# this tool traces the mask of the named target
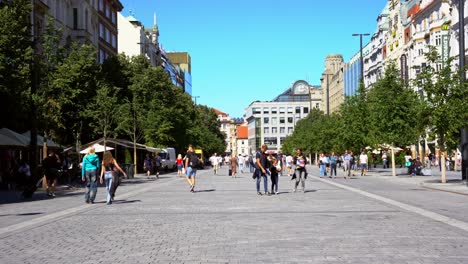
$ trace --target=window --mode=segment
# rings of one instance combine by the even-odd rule
[[[102,11],[103,13],[104,9],[104,5],[103,0],[99,0],[99,11]]]
[[[300,107],[296,107],[295,109],[295,113],[298,114],[302,113],[301,112],[301,111]]]
[[[105,53],[101,48],[99,55],[99,62],[102,64],[104,62],[105,58]]]
[[[309,112],[309,108],[308,107],[304,107],[303,109],[303,113],[306,114],[310,113]]]
[[[292,107],[288,107],[287,109],[287,113],[290,114],[294,113],[293,112],[293,108]]]
[[[280,107],[279,109],[279,113],[282,114],[286,113],[285,112],[285,107]]]
[[[255,108],[257,107],[253,108],[252,109],[253,114],[260,114],[261,112],[260,113],[260,108]]]
[[[435,46],[440,46],[441,44],[441,36],[440,34],[436,34],[435,37]]]
[[[288,117],[287,120],[288,118],[288,123],[292,124],[293,122],[293,117]]]
[[[277,138],[275,137],[265,137],[264,139],[264,143],[268,145],[276,145],[277,143]]]
[[[112,15],[112,19],[111,20],[113,24],[116,24],[116,12],[112,11],[111,13]]]
[[[292,134],[293,132],[293,127],[288,127],[288,134]]]
[[[319,109],[320,107],[320,103],[316,103],[316,108]]]
[[[280,127],[280,134],[285,134],[285,130],[286,132],[285,128],[286,127]]]
[[[284,124],[285,122],[285,117],[280,117],[280,124]]]
[[[112,34],[112,47],[114,48],[118,47],[115,45],[117,45],[116,36],[115,34]]]
[[[264,117],[264,124],[269,124],[269,117]]]
[[[264,127],[264,134],[269,134],[270,132],[269,131],[269,127]]]
[[[110,43],[111,42],[110,37],[110,31],[106,28],[105,27],[106,36],[105,34],[105,39],[107,43]]]
[[[273,125],[277,125],[278,120],[277,117],[272,117],[272,118],[271,122],[272,120],[271,124]]]
[[[274,106],[271,110],[272,115],[273,114],[277,114],[277,108],[275,107]]]
[[[277,131],[277,127],[272,127],[272,134],[277,134],[278,130]]]
[[[109,13],[111,13],[111,9],[109,4],[107,4],[106,7],[106,17],[110,19],[111,18],[111,14]]]
[[[100,38],[104,39],[104,28],[103,24],[99,24],[99,34]]]
[[[284,142],[286,138],[284,137],[280,137],[280,144],[284,144]]]
[[[263,107],[263,114],[269,114],[269,108],[265,107],[264,109]]]
[[[73,29],[76,30],[78,29],[78,10],[77,8],[73,8]]]

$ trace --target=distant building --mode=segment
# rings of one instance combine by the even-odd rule
[[[247,124],[243,124],[239,126],[237,126],[237,154],[239,155],[245,156],[251,154],[249,153],[248,136],[248,128]]]
[[[325,70],[322,74],[321,80],[322,96],[322,106],[323,110],[326,114],[330,114],[334,112],[338,111],[341,105],[344,101],[344,76],[343,72],[344,68],[344,64],[342,55],[336,54],[331,54],[326,57],[325,64]],[[329,113],[327,108],[327,107],[329,107]]]
[[[118,42],[117,37],[118,33],[117,18],[117,12],[123,11],[123,6],[119,0],[98,0],[99,31],[98,48],[98,59],[101,64],[105,59],[118,54]]]
[[[225,154],[236,154],[237,148],[237,127],[243,123],[245,121],[241,118],[235,118],[231,119],[228,114],[225,113],[217,109],[213,109],[217,115],[217,119],[219,123],[220,127],[220,131],[224,133],[226,136],[225,140],[226,146]]]
[[[246,108],[244,116],[248,124],[248,151],[253,156],[262,144],[267,144],[270,151],[276,152],[280,150],[284,141],[287,136],[292,134],[297,122],[309,114],[311,102],[311,85],[301,80],[296,82],[289,88],[279,95],[272,101],[264,102],[257,101],[252,103]]]
[[[154,23],[153,30],[150,31],[145,29],[144,25],[133,16],[124,17],[121,13],[118,13],[118,26],[119,30],[118,39],[118,52],[131,57],[134,56],[144,55],[150,62],[154,66],[162,66],[161,52],[159,46],[159,32],[156,19],[156,15],[154,15]]]
[[[188,52],[167,52],[166,55],[173,65],[177,66],[183,74],[183,87],[185,92],[189,94],[192,94],[192,86],[191,65],[191,58]]]

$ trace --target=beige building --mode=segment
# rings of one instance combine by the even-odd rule
[[[322,100],[322,106],[324,113],[329,114],[338,111],[341,105],[344,101],[344,63],[342,55],[337,54],[327,55],[325,62],[325,70],[322,74],[321,80]]]
[[[178,66],[184,71],[186,71],[191,74],[191,58],[188,52],[167,52],[166,54],[169,59],[173,64]]]
[[[226,151],[224,152],[231,154],[235,154],[237,155],[238,144],[238,140],[237,136],[238,134],[237,127],[244,123],[243,119],[230,118],[229,115],[219,110],[215,109],[214,110],[218,117],[217,119],[220,125],[220,131],[224,133],[226,136],[225,140],[226,144]]]

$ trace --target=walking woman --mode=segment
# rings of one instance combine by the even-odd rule
[[[295,187],[293,191],[296,192],[298,186],[300,181],[302,184],[302,190],[304,194],[305,192],[305,181],[307,176],[306,167],[306,158],[303,154],[301,149],[297,149],[297,155],[294,159],[294,163],[296,167],[295,175],[296,177]]]
[[[95,154],[95,150],[92,146],[88,151],[88,153],[83,157],[82,166],[82,181],[86,183],[85,198],[85,202],[93,204],[96,196],[97,190],[97,172],[100,167],[99,157]]]
[[[147,178],[148,180],[151,174],[152,168],[152,159],[151,159],[149,154],[146,154],[146,157],[144,161],[144,167],[147,173]]]
[[[233,154],[231,159],[232,175],[233,178],[237,178],[238,161],[238,160],[235,154]]]
[[[183,165],[183,159],[181,154],[178,154],[178,156],[176,160],[176,163],[178,171],[178,176],[181,177],[182,177],[183,173],[182,171]]]
[[[113,195],[111,193],[111,188],[114,180],[118,179],[117,170],[121,172],[124,176],[126,179],[127,175],[126,174],[121,168],[113,157],[110,151],[106,151],[104,154],[102,164],[102,168],[100,178],[101,185],[105,180],[106,189],[107,193],[107,205],[111,204],[113,199]]]

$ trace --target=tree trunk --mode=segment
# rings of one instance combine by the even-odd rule
[[[445,155],[444,151],[441,151],[441,160],[440,164],[441,168],[441,183],[446,183],[446,168],[445,159]]]
[[[396,176],[395,157],[394,147],[392,146],[391,145],[391,149],[392,163],[392,176]]]
[[[133,148],[134,160],[133,158],[134,166],[134,175],[138,173],[137,170],[137,157],[136,140],[137,139],[136,132],[136,119],[134,115],[133,137]]]
[[[47,143],[48,138],[47,133],[48,132],[44,131],[43,144],[43,158],[47,157],[48,148]]]
[[[318,155],[319,154],[315,153],[315,165],[318,165]]]

